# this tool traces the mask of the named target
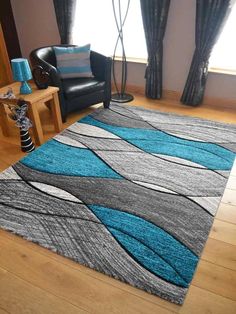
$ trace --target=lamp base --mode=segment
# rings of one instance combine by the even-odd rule
[[[111,100],[119,103],[124,103],[132,101],[135,98],[130,94],[123,93],[125,94],[117,93],[115,93],[117,94],[112,94],[111,96]]]
[[[22,81],[21,84],[20,90],[20,94],[31,94],[32,92],[32,90],[30,86],[27,82],[28,81]]]

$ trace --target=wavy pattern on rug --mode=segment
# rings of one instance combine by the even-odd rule
[[[20,161],[0,174],[0,226],[78,262],[144,290],[176,303],[182,304],[193,276],[201,253],[206,241],[236,155],[236,126],[227,124],[147,110],[141,108],[124,106],[114,104],[108,109],[100,109],[74,124]]]

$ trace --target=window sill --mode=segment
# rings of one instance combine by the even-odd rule
[[[208,72],[213,73],[221,74],[232,75],[236,76],[236,70],[225,69],[221,68],[210,67],[208,71]],[[136,63],[147,64],[147,59],[143,58],[128,57],[127,56],[126,61],[132,63]],[[115,59],[115,61],[122,61],[122,57],[118,56],[116,56]]]
[[[126,60],[127,62],[136,63],[141,63],[145,64],[147,63],[147,59],[143,58],[127,57],[126,56]],[[122,61],[122,57],[118,56],[116,56],[115,59],[115,61]]]
[[[223,74],[232,75],[236,75],[236,70],[232,70],[228,69],[218,68],[210,67],[208,71],[208,72],[212,73]]]

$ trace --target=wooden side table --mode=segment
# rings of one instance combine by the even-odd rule
[[[48,102],[50,106],[53,118],[54,127],[56,132],[60,132],[62,129],[62,123],[59,103],[58,94],[59,88],[50,86],[46,89],[39,90],[35,85],[31,84],[32,90],[32,94],[25,95],[19,94],[20,87],[20,83],[16,82],[8,85],[0,89],[0,94],[3,94],[7,92],[8,87],[12,88],[13,92],[17,99],[20,98],[28,102],[28,114],[33,124],[33,132],[36,144],[39,145],[43,144],[44,140],[43,132],[38,110],[38,104]],[[4,104],[7,104],[7,99],[0,102],[0,123],[2,130],[4,136],[9,136],[8,121],[7,115]]]

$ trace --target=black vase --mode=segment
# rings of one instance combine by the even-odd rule
[[[37,65],[33,70],[32,72],[33,78],[35,83],[39,90],[40,89],[44,89],[48,88],[50,79],[50,77],[49,73],[44,70],[42,66]]]
[[[28,131],[27,129],[27,131],[20,129],[21,148],[22,151],[28,153],[32,152],[35,148],[34,143],[33,143]]]

